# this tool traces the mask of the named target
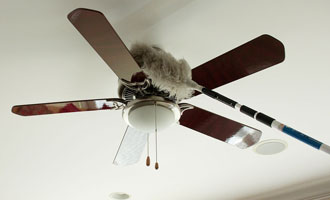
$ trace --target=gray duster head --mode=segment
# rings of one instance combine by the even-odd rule
[[[194,88],[191,87],[195,84],[191,79],[191,69],[186,61],[183,59],[176,60],[171,54],[166,52],[158,47],[140,43],[138,43],[133,45],[131,49],[131,53],[135,60],[149,79],[150,78],[152,80],[152,84],[160,90],[167,92],[171,95],[169,96],[175,97],[179,101],[185,99],[190,98],[194,92]]]

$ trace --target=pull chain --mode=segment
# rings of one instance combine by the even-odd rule
[[[157,110],[156,112],[157,107],[157,103],[156,100],[154,105],[155,115],[155,141],[156,145],[155,143],[156,151],[156,159],[155,168],[157,171],[159,167],[158,158],[158,146],[157,142],[158,144],[157,138],[157,134],[158,136],[157,131]]]
[[[146,166],[150,166],[150,162],[149,149],[149,133],[147,136],[147,155],[146,162]]]

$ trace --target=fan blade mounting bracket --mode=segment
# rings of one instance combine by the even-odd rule
[[[178,104],[181,112],[181,116],[186,110],[194,109],[194,106],[190,104],[186,103],[180,103],[181,104]]]

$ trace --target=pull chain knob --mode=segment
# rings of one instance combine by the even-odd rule
[[[148,155],[146,161],[146,166],[150,166],[150,157]]]

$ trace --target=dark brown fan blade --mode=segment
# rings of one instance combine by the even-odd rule
[[[130,81],[132,75],[140,71],[141,71],[138,65],[133,58],[125,45],[102,13],[98,11],[81,8],[79,8],[68,14],[68,18],[75,27],[94,49],[113,71],[118,77],[126,80]]]
[[[116,105],[113,104],[118,103],[126,104],[125,100],[114,98],[111,99],[98,99],[86,100],[74,101],[58,102],[38,104],[20,105],[16,105],[12,107],[12,112],[19,115],[24,116],[40,115],[49,114],[64,113],[73,112],[90,111],[101,110],[112,109],[116,109]]]
[[[189,110],[184,111],[180,119],[180,124],[184,126],[214,138],[233,145],[243,149],[253,145],[258,142],[261,136],[261,131],[258,130],[223,117],[194,106],[194,108]]]
[[[262,35],[230,51],[207,62],[193,69],[192,70],[192,79],[199,84],[209,89],[213,89],[236,80],[252,74],[272,66],[279,63],[283,61],[285,57],[284,45],[278,40],[268,35]]]

